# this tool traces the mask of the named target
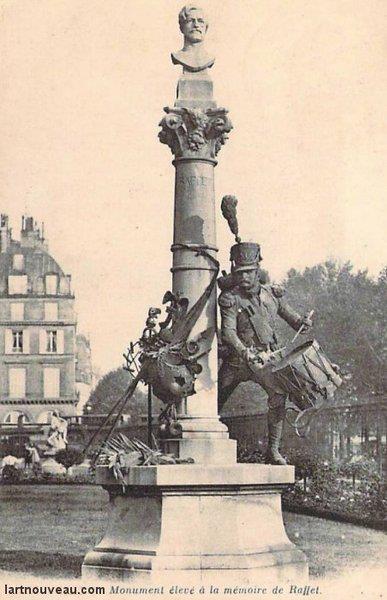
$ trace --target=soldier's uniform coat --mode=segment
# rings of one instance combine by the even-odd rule
[[[284,410],[286,396],[277,383],[269,367],[264,367],[257,373],[251,371],[243,357],[243,351],[247,348],[254,348],[260,351],[276,350],[277,340],[275,330],[275,322],[277,315],[284,319],[296,331],[302,323],[302,318],[285,301],[283,297],[283,289],[278,286],[264,285],[259,284],[256,288],[249,292],[237,287],[224,291],[220,294],[219,301],[221,316],[221,326],[222,342],[230,349],[230,355],[225,359],[219,372],[219,409],[223,406],[229,396],[240,382],[252,380],[260,384],[268,394],[269,409],[280,409],[281,414]]]

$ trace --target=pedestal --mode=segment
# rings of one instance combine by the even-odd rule
[[[82,569],[83,576],[90,578],[122,580],[149,585],[174,584],[221,584],[225,585],[260,584],[264,581],[290,581],[303,582],[307,577],[308,568],[304,554],[293,545],[288,538],[283,525],[280,494],[284,487],[294,481],[294,468],[289,466],[253,465],[240,464],[231,466],[178,465],[131,468],[126,478],[125,492],[106,467],[97,467],[97,480],[110,494],[110,513],[106,534],[95,548],[86,555]]]

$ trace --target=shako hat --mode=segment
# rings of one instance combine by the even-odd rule
[[[239,236],[239,230],[236,207],[237,207],[238,201],[235,196],[228,195],[223,197],[221,205],[222,214],[227,221],[231,231],[234,235],[237,243],[232,246],[230,250],[231,271],[234,272],[244,270],[256,270],[262,258],[259,244],[251,242],[242,242]]]
[[[251,242],[240,242],[232,246],[230,250],[230,260],[232,264],[231,268],[233,272],[244,270],[253,270],[257,269],[262,258],[259,244]]]

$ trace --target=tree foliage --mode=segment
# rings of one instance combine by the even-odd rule
[[[354,272],[353,267],[349,262],[344,264],[331,260],[306,269],[302,273],[292,268],[288,273],[284,283],[287,290],[287,300],[303,314],[315,309],[313,334],[332,361],[338,363],[343,370],[349,372],[352,376],[351,383],[343,388],[347,400],[355,400],[385,393],[387,386],[385,377],[387,352],[387,311],[386,307],[387,277],[387,267],[382,271],[376,280],[372,279],[366,270]]]
[[[90,407],[89,414],[107,414],[113,406],[123,395],[132,379],[132,375],[127,371],[122,368],[118,368],[109,372],[102,377],[92,392],[87,405]],[[127,402],[123,412],[131,415],[133,424],[140,415],[147,414],[147,396],[138,386],[133,395]],[[152,406],[153,404],[153,413],[158,412],[162,404],[153,396]]]

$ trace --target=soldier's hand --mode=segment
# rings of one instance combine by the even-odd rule
[[[255,349],[247,348],[244,353],[244,357],[247,363],[254,363],[255,368],[261,368],[265,366],[268,361],[270,357],[270,353],[263,351],[258,351]]]
[[[301,332],[301,333],[305,333],[309,331],[309,330],[313,325],[312,317],[314,311],[311,311],[311,312],[303,317],[301,323],[303,328]]]
[[[259,358],[257,353],[256,350],[248,347],[244,349],[243,354],[243,358],[248,362],[255,362],[259,361]]]
[[[305,331],[310,329],[313,325],[313,324],[312,320],[307,317],[304,317],[302,321],[303,329]]]

